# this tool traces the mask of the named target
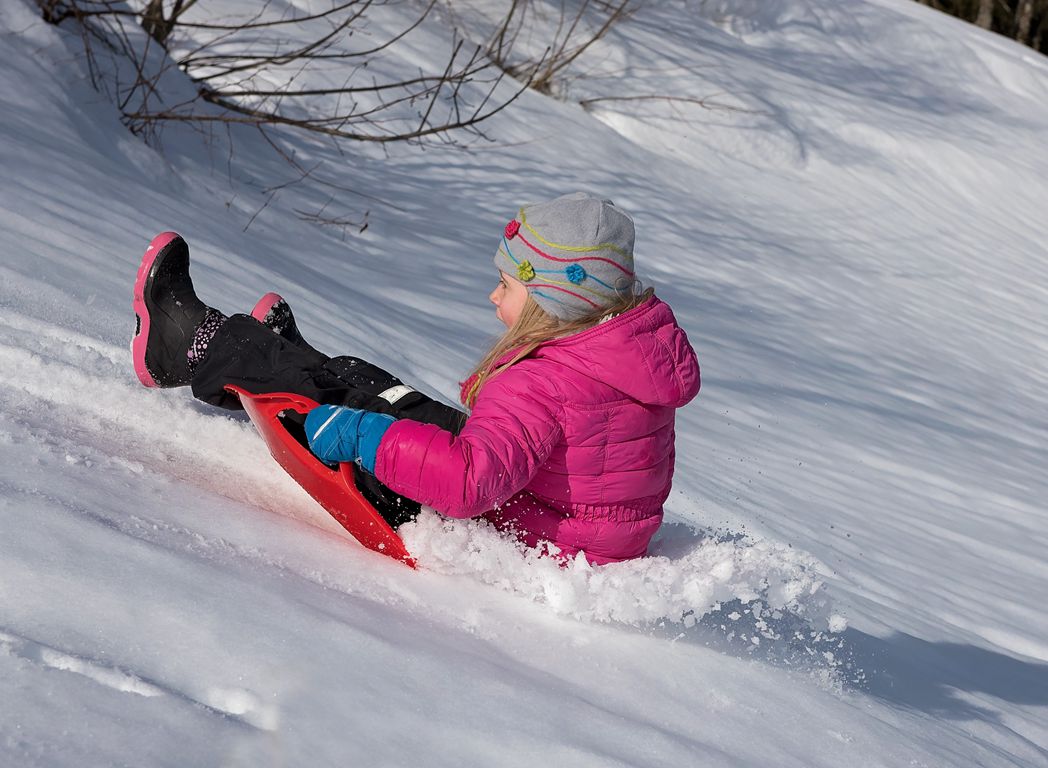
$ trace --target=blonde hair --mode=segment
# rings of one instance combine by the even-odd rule
[[[570,321],[562,321],[545,312],[529,293],[527,300],[516,322],[490,348],[467,378],[468,388],[462,391],[462,405],[472,408],[482,387],[493,378],[531,354],[544,343],[581,332],[597,325],[607,316],[621,314],[647,301],[655,293],[651,287],[641,293],[625,295],[607,306]],[[512,358],[497,366],[498,361],[512,350]]]

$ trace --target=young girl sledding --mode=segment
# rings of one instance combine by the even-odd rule
[[[553,544],[568,558],[582,552],[591,563],[604,564],[642,556],[660,524],[674,469],[674,411],[696,397],[700,382],[696,355],[667,304],[639,287],[634,271],[632,218],[609,201],[578,193],[523,207],[505,227],[494,259],[500,282],[489,297],[507,330],[462,385],[461,398],[468,414],[427,397],[376,366],[354,357],[327,357],[304,342],[287,302],[269,293],[249,313],[228,317],[198,300],[190,278],[188,245],[172,231],[153,238],[138,273],[133,304],[139,323],[132,344],[135,371],[144,385],[152,387],[191,386],[195,397],[222,408],[239,409],[239,400],[224,388],[233,384],[251,393],[292,392],[322,404],[306,416],[303,427],[311,449],[324,462],[356,462],[358,484],[373,503],[400,510],[402,520],[424,504],[451,518],[484,516],[500,528],[512,530],[529,546]]]

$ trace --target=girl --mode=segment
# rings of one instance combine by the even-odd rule
[[[421,502],[450,517],[484,516],[501,528],[513,530],[529,546],[552,544],[567,558],[581,552],[594,565],[641,557],[660,524],[674,469],[674,411],[696,396],[700,383],[696,355],[669,308],[649,290],[641,292],[634,273],[632,218],[610,201],[579,193],[524,207],[505,227],[495,258],[500,282],[489,297],[507,330],[462,385],[461,398],[470,415],[431,400],[380,369],[355,357],[328,358],[303,342],[287,303],[274,293],[262,298],[251,314],[226,317],[197,299],[189,275],[188,247],[178,235],[166,232],[153,240],[139,269],[134,305],[139,324],[132,346],[136,371],[146,387],[191,385],[195,397],[225,408],[240,407],[224,387],[232,383],[252,392],[291,391],[322,403],[305,418],[305,435],[313,452],[325,462],[356,462],[358,483],[375,504],[409,516]]]

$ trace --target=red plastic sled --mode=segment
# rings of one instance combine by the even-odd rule
[[[288,474],[297,482],[358,541],[366,547],[415,567],[415,562],[399,537],[387,522],[361,494],[355,484],[352,465],[343,463],[336,471],[320,461],[285,428],[277,416],[286,411],[305,413],[317,407],[317,403],[308,398],[288,393],[253,394],[231,384],[225,388],[239,397],[242,405],[266,443],[272,455]]]

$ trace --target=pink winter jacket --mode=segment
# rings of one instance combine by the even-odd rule
[[[701,381],[695,353],[667,304],[653,297],[636,308],[585,331],[547,343],[485,384],[459,436],[434,426],[406,420],[397,421],[386,431],[377,454],[376,475],[383,484],[450,517],[465,518],[483,514],[500,527],[513,529],[531,547],[548,540],[570,557],[582,551],[591,563],[601,564],[643,556],[662,519],[662,506],[670,491],[674,464],[674,412],[697,395]]]

